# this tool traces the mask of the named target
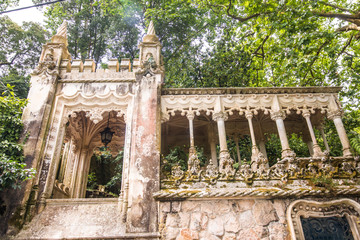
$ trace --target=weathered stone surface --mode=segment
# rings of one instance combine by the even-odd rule
[[[201,227],[201,220],[202,214],[200,213],[194,213],[191,215],[190,228],[190,229],[198,231],[200,231]]]
[[[239,226],[241,229],[250,228],[254,226],[255,225],[255,221],[252,213],[250,209],[239,214]]]
[[[208,225],[208,229],[209,233],[218,236],[223,236],[224,234],[224,225],[223,218],[220,216],[214,219],[210,219]]]
[[[97,202],[96,204],[83,202],[81,203],[73,203],[53,205],[48,205],[41,214],[38,214],[29,225],[28,225],[17,235],[17,239],[26,239],[40,237],[44,239],[49,238],[63,238],[96,237],[115,236],[125,233],[124,225],[121,221],[118,205],[116,198],[113,203],[105,202],[106,203]]]
[[[175,228],[179,226],[179,222],[180,220],[179,215],[173,213],[169,213],[167,216],[166,221],[166,226],[171,227],[175,227]]]
[[[277,222],[271,222],[269,225],[269,234],[270,240],[276,240],[287,239],[288,235],[288,233],[285,225],[281,223]]]
[[[190,213],[185,212],[181,212],[179,213],[180,221],[180,227],[184,228],[188,228],[189,226],[190,219],[191,217]]]
[[[201,207],[200,209],[200,204],[196,201],[186,201],[181,204],[181,211],[184,212],[196,212],[200,211]]]
[[[254,218],[257,224],[262,225],[267,225],[272,221],[277,221],[278,219],[271,201],[267,200],[257,200],[254,206],[253,205],[253,210]]]
[[[223,240],[235,240],[236,238],[236,234],[234,233],[225,233],[225,234],[222,239]]]
[[[177,238],[176,237],[179,235],[180,230],[178,228],[168,227],[166,230],[165,239],[169,240],[173,240]]]
[[[235,214],[233,213],[226,213],[228,214],[224,215],[225,227],[225,231],[228,232],[233,233],[237,233],[240,229],[240,225]]]
[[[178,240],[194,240],[199,239],[199,237],[198,232],[193,230],[187,229],[183,229],[180,231],[180,235],[175,239]]]
[[[279,222],[285,224],[286,222],[286,205],[284,201],[282,200],[274,200],[274,204],[273,204],[275,211],[276,209],[276,214],[279,218]]]

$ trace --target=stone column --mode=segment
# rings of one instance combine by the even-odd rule
[[[224,175],[226,176],[233,175],[234,173],[234,169],[232,165],[233,165],[234,161],[230,156],[229,152],[228,151],[226,137],[225,124],[225,120],[227,120],[227,118],[226,114],[222,112],[218,112],[213,114],[213,119],[217,122],[219,139],[220,148],[219,165],[219,172]]]
[[[285,113],[282,111],[278,111],[276,112],[272,112],[271,115],[271,119],[276,122],[277,127],[280,140],[282,148],[282,158],[289,157],[293,155],[294,154],[292,150],[290,149],[286,132],[285,125],[284,126]]]
[[[214,131],[214,127],[212,123],[208,125],[208,139],[210,147],[212,163],[216,166],[218,166],[218,163],[216,149],[216,143]]]
[[[252,150],[251,163],[254,163],[256,160],[258,156],[259,152],[259,150],[256,144],[256,142],[254,130],[252,120],[253,117],[253,113],[250,111],[246,111],[245,116],[247,119],[248,120],[250,133],[252,145]]]
[[[76,175],[75,189],[75,193],[74,197],[77,198],[81,198],[85,197],[84,187],[85,188],[87,187],[84,185],[86,180],[85,178],[87,177],[88,173],[86,170],[87,166],[86,160],[87,160],[88,151],[88,147],[83,147],[81,150],[79,159],[78,164]]]
[[[313,149],[313,157],[322,157],[323,155],[322,151],[320,147],[317,142],[316,138],[312,125],[310,118],[310,112],[308,109],[307,111],[303,111],[302,115],[306,120],[310,135],[312,141]]]
[[[194,117],[194,112],[193,114],[192,112],[187,114],[187,118],[189,122],[189,127],[190,143],[190,150],[188,150],[192,153],[195,152],[194,137],[193,123]]]
[[[307,145],[310,155],[311,156],[315,155],[314,154],[313,142],[312,141],[308,133],[303,133],[302,140],[303,138],[303,140]]]
[[[330,152],[330,149],[325,135],[323,126],[321,125],[319,126],[318,127],[318,128],[321,134],[325,147],[328,152]]]
[[[234,140],[236,145],[237,156],[239,164],[240,166],[241,164],[241,158],[239,146],[238,140],[239,141],[238,135],[235,134],[234,136]]]
[[[328,113],[328,118],[334,122],[335,126],[339,136],[341,142],[343,147],[343,156],[350,157],[352,156],[350,149],[350,145],[349,140],[346,133],[341,117],[342,117],[342,112],[339,110],[331,112]]]
[[[188,171],[190,174],[191,175],[196,175],[199,173],[200,169],[200,162],[197,156],[197,155],[194,142],[194,131],[193,127],[194,113],[192,112],[188,112],[187,117],[189,121],[189,125],[190,145],[189,152],[188,167]]]

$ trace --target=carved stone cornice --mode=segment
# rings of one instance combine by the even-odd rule
[[[235,94],[285,94],[308,93],[338,93],[343,87],[283,87],[277,88],[267,87],[251,88],[253,87],[236,88],[231,88],[162,88],[162,95],[212,95]]]

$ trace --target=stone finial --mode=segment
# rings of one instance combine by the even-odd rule
[[[146,42],[159,42],[159,38],[156,35],[154,26],[153,21],[150,21],[150,23],[148,29],[147,34],[148,35],[144,36],[143,40],[144,44]]]
[[[154,27],[153,21],[150,21],[149,27],[148,28],[147,35],[156,35]]]
[[[59,27],[57,30],[57,33],[51,38],[51,42],[54,43],[62,43],[66,44],[66,46],[68,45],[67,38],[67,23],[68,22],[64,21],[63,22]]]
[[[66,39],[67,35],[67,21],[63,21],[63,22],[59,27],[57,30],[57,31],[56,35],[65,37]]]

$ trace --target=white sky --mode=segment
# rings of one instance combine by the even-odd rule
[[[20,25],[22,25],[23,20],[24,21],[30,21],[37,22],[43,24],[45,17],[44,17],[42,12],[35,7],[32,8],[23,10],[21,10],[4,14],[5,15],[9,16],[12,20]],[[20,8],[34,5],[32,1],[30,0],[20,0],[18,6],[12,8],[6,9],[8,10]]]

